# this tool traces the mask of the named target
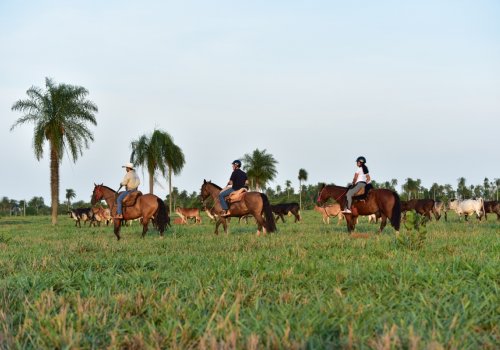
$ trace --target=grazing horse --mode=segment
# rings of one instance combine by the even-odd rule
[[[408,201],[401,201],[401,210],[406,216],[406,211],[415,210],[419,214],[426,217],[429,220],[431,220],[431,214],[433,211],[436,202],[432,199],[413,199]]]
[[[240,217],[251,214],[256,219],[258,227],[257,234],[259,237],[262,229],[264,234],[267,232],[274,232],[276,229],[275,221],[268,198],[265,194],[258,192],[247,192],[241,201],[230,203],[230,217]],[[213,209],[214,213],[220,213],[222,210],[219,200],[219,194],[222,188],[211,182],[204,180],[201,190],[201,198],[203,202],[210,196],[215,202]],[[217,218],[215,229],[215,234],[218,234],[218,228],[222,222],[224,229],[224,231],[227,235],[227,225],[226,218],[219,215]]]
[[[485,201],[484,204],[484,214],[486,221],[487,219],[487,213],[496,213],[497,217],[497,220],[500,220],[500,202],[496,201]]]
[[[399,197],[396,192],[386,189],[373,189],[369,191],[365,200],[353,202],[352,209],[352,214],[344,214],[346,219],[349,234],[354,230],[357,217],[360,215],[380,214],[381,219],[380,233],[384,228],[389,217],[391,224],[397,232],[399,232],[401,217],[401,205]],[[346,203],[346,195],[348,188],[339,186],[323,184],[320,188],[317,202],[321,204],[325,202],[330,198],[334,199],[341,207],[345,207]]]
[[[274,214],[276,214],[276,222],[280,217],[283,223],[285,223],[284,216],[284,215],[288,215],[290,213],[294,215],[295,219],[295,223],[301,221],[300,210],[299,204],[295,202],[291,203],[283,203],[272,205],[271,204],[271,209]]]
[[[153,219],[154,223],[163,238],[163,233],[169,220],[166,207],[163,201],[158,197],[152,194],[146,194],[144,195],[139,195],[133,205],[129,206],[124,206],[123,215],[123,220],[131,220],[139,218],[142,218],[141,222],[143,226],[142,239],[144,237],[148,229],[149,220]],[[113,216],[116,216],[116,201],[118,194],[117,192],[107,186],[94,184],[95,185],[92,196],[91,202],[93,205],[100,200],[104,199],[109,207]],[[114,219],[114,232],[118,240],[120,240],[121,219]]]

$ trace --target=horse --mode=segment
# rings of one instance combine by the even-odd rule
[[[284,216],[284,215],[288,215],[290,213],[294,215],[295,219],[294,223],[302,221],[301,220],[299,203],[293,202],[291,203],[283,203],[272,205],[271,204],[271,209],[274,214],[276,214],[276,220],[277,222],[280,217],[283,223],[285,223]]]
[[[430,222],[431,218],[431,213],[433,212],[435,205],[435,201],[432,199],[414,199],[407,201],[401,201],[401,210],[406,216],[406,212],[410,210],[415,210],[419,214],[426,217]]]
[[[152,219],[154,224],[160,233],[160,236],[163,237],[163,233],[169,221],[166,207],[163,201],[158,197],[152,194],[139,194],[134,204],[132,205],[123,207],[123,220],[131,220],[139,218],[142,218],[141,222],[143,226],[142,238],[144,238],[148,228],[149,220]],[[117,206],[116,201],[118,193],[112,189],[102,184],[98,185],[94,184],[95,186],[92,195],[91,203],[93,205],[100,200],[104,199],[109,207],[113,216],[116,216],[116,212]],[[114,233],[119,241],[121,237],[120,234],[121,223],[121,219],[114,219]],[[124,198],[126,200],[130,195]]]
[[[352,214],[344,214],[347,224],[349,234],[355,229],[356,220],[359,215],[379,214],[381,218],[381,224],[379,232],[380,234],[386,225],[388,217],[397,234],[399,233],[401,218],[401,205],[399,196],[396,192],[386,189],[373,189],[369,191],[365,200],[356,200],[356,196],[351,208]],[[346,196],[348,188],[334,185],[327,185],[323,184],[320,189],[317,201],[320,205],[324,203],[330,198],[334,199],[341,207],[345,207],[347,201]]]
[[[276,232],[276,225],[269,201],[265,194],[258,192],[247,192],[244,196],[241,201],[230,203],[230,217],[241,217],[249,214],[255,217],[258,227],[257,236],[260,236],[262,229],[264,235],[267,232]],[[210,196],[215,202],[213,209],[214,213],[220,213],[222,210],[219,200],[219,194],[222,188],[210,181],[204,180],[201,189],[201,198],[203,203]],[[218,215],[215,228],[215,234],[218,234],[218,228],[222,222],[225,234],[227,234],[227,226],[226,217]]]

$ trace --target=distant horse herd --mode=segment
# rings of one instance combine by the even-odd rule
[[[345,205],[345,194],[348,188],[324,184],[318,192],[318,205],[314,205],[314,211],[319,213],[324,224],[329,224],[331,217],[337,217],[337,225],[345,220],[349,232],[353,232],[359,216],[366,216],[369,223],[381,222],[379,233],[383,230],[388,219],[396,231],[399,231],[400,222],[405,220],[407,211],[413,210],[428,219],[440,220],[443,215],[446,222],[448,218],[448,211],[454,211],[460,218],[464,217],[465,220],[474,215],[480,220],[484,217],[487,221],[487,214],[495,214],[500,221],[500,201],[483,201],[483,199],[452,200],[448,204],[430,199],[414,199],[406,201],[401,200],[396,192],[384,189],[373,189],[367,193],[356,196],[352,208],[352,214],[343,214],[342,209]],[[221,224],[227,234],[227,224],[233,216],[248,222],[248,217],[254,217],[258,227],[257,234],[276,231],[276,224],[280,219],[285,224],[285,216],[293,216],[295,224],[302,221],[299,204],[295,202],[271,204],[264,193],[243,191],[238,198],[226,198],[230,205],[230,217],[220,216],[221,208],[217,198],[221,188],[209,181],[204,180],[201,190],[202,209],[175,207],[175,213],[178,217],[174,218],[173,224],[184,225],[192,223],[202,224],[201,210],[205,212],[209,219],[215,223],[215,234]],[[103,185],[95,185],[92,200],[93,207],[72,209],[68,211],[69,217],[75,221],[75,227],[88,222],[90,227],[113,224],[115,234],[120,240],[120,226],[137,219],[143,226],[143,238],[150,220],[162,236],[165,229],[171,225],[169,212],[162,200],[151,194],[144,195],[137,191],[131,199],[127,196],[124,202],[124,220],[113,219],[116,212],[116,199],[118,193]],[[108,208],[104,208],[98,203],[102,200],[106,201]],[[214,204],[209,208],[206,203],[210,197]],[[327,199],[333,199],[335,203],[327,204]]]

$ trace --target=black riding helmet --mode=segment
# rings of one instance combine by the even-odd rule
[[[232,163],[232,164],[238,166],[236,167],[240,168],[242,164],[240,160],[234,160]]]
[[[357,157],[356,162],[360,162],[364,164],[366,163],[366,158],[362,156],[358,157],[358,159]]]

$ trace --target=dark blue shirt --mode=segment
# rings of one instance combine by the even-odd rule
[[[244,187],[247,179],[247,174],[240,169],[238,168],[232,172],[230,179],[231,182],[232,180],[232,187],[234,190],[238,190]]]

